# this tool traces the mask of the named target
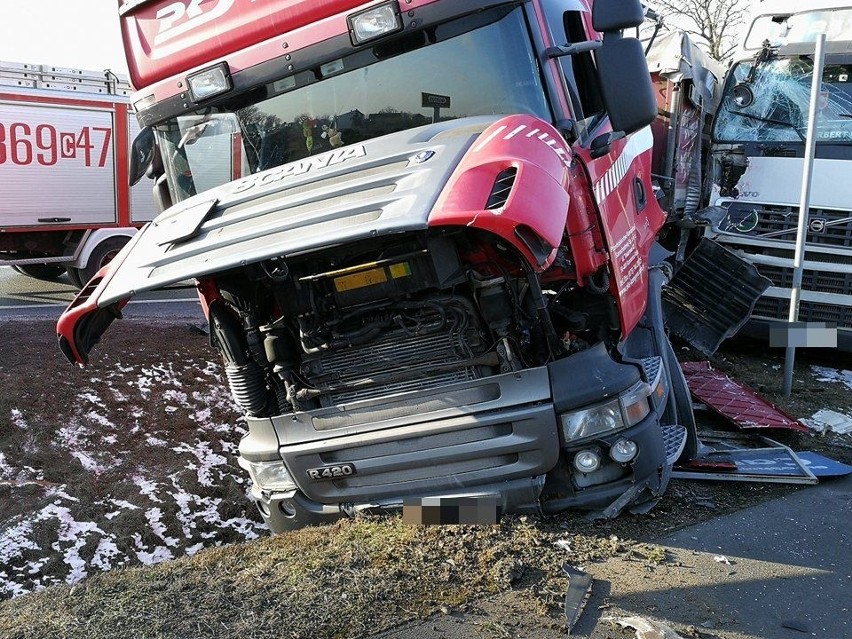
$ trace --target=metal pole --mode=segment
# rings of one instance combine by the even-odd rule
[[[789,323],[798,321],[801,292],[806,235],[809,218],[810,195],[814,162],[817,115],[824,68],[826,34],[822,33],[817,35],[809,109],[809,118],[807,130],[799,215],[794,260],[793,280],[790,300]],[[783,389],[785,397],[789,397],[792,390],[793,372],[795,361],[795,342],[790,343],[790,334],[788,331],[788,343],[786,348],[784,384]]]

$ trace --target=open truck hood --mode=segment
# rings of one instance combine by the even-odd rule
[[[279,256],[286,256],[384,234],[427,229],[429,215],[448,180],[474,142],[486,128],[500,118],[491,116],[456,120],[396,133],[286,164],[204,192],[170,208],[137,233],[125,249],[86,286],[62,316],[58,326],[61,349],[71,361],[86,363],[88,353],[132,295]]]

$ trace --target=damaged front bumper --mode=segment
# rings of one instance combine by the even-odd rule
[[[594,510],[606,518],[659,496],[666,486],[672,465],[682,450],[686,431],[680,427],[662,427],[660,421],[669,393],[660,359],[651,358],[642,365],[616,364],[602,348],[585,355],[581,353],[551,365],[448,386],[439,390],[423,391],[327,409],[268,418],[248,418],[249,433],[240,444],[240,465],[253,476],[252,497],[273,533],[333,521],[362,511],[399,510],[407,500],[438,497],[494,496],[504,512],[543,514],[574,508]],[[565,443],[566,416],[618,401],[638,385],[650,389],[642,396],[649,407],[638,423]],[[578,457],[586,458],[595,454],[597,462],[582,473]],[[603,374],[607,380],[591,388],[585,377]],[[580,403],[595,396],[594,404]]]

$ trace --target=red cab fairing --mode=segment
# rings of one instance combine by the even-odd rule
[[[116,272],[136,243],[140,235],[136,234],[113,260],[102,268],[82,289],[62,314],[57,323],[57,335],[60,349],[70,363],[85,366],[88,362],[89,353],[115,319],[121,319],[121,311],[129,300],[131,296],[103,307],[99,306],[98,301],[101,295]]]
[[[252,0],[159,0],[139,3],[126,0],[118,0],[123,41],[132,83],[139,90],[152,84],[260,43],[282,37],[297,29],[311,24],[323,26],[327,38],[347,32],[346,12],[367,6],[362,0],[265,0],[259,3]],[[434,0],[416,0],[405,5],[407,11]],[[279,56],[293,51],[292,45],[286,49],[279,47]],[[314,32],[311,41],[318,41]]]
[[[627,335],[636,325],[646,309],[648,282],[648,255],[657,233],[667,218],[654,196],[650,178],[653,140],[650,128],[647,127],[613,144],[610,153],[598,159],[592,159],[588,149],[577,148],[577,154],[587,168],[598,207],[612,267],[613,281],[611,285],[620,310],[622,334]]]
[[[558,132],[549,124],[533,116],[517,115],[501,119],[484,131],[457,168],[438,200],[429,218],[429,226],[464,226],[483,229],[502,237],[517,248],[536,270],[543,271],[552,264],[565,232],[570,200],[567,189],[570,152]],[[490,203],[492,193],[497,194],[505,188],[505,198]]]

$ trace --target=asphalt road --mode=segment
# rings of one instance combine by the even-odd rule
[[[616,630],[612,618],[641,617],[670,625],[682,636],[728,639],[797,639],[807,637],[846,639],[852,636],[850,588],[852,584],[852,529],[852,475],[795,492],[789,496],[693,526],[657,541],[666,553],[666,561],[654,568],[644,562],[617,558],[583,567],[594,577],[591,596],[571,636],[580,639],[603,639],[635,636],[632,630]],[[457,639],[489,636],[534,639],[560,639],[565,631],[514,607],[511,592],[483,604],[478,614],[441,616],[377,635],[375,639]],[[673,635],[647,634],[666,639]]]
[[[64,275],[56,282],[48,282],[35,279],[22,275],[8,267],[0,267],[0,319],[56,319],[73,299],[77,291]],[[203,318],[195,291],[190,285],[176,285],[163,290],[143,294],[131,301],[124,311],[125,317],[141,319]]]

